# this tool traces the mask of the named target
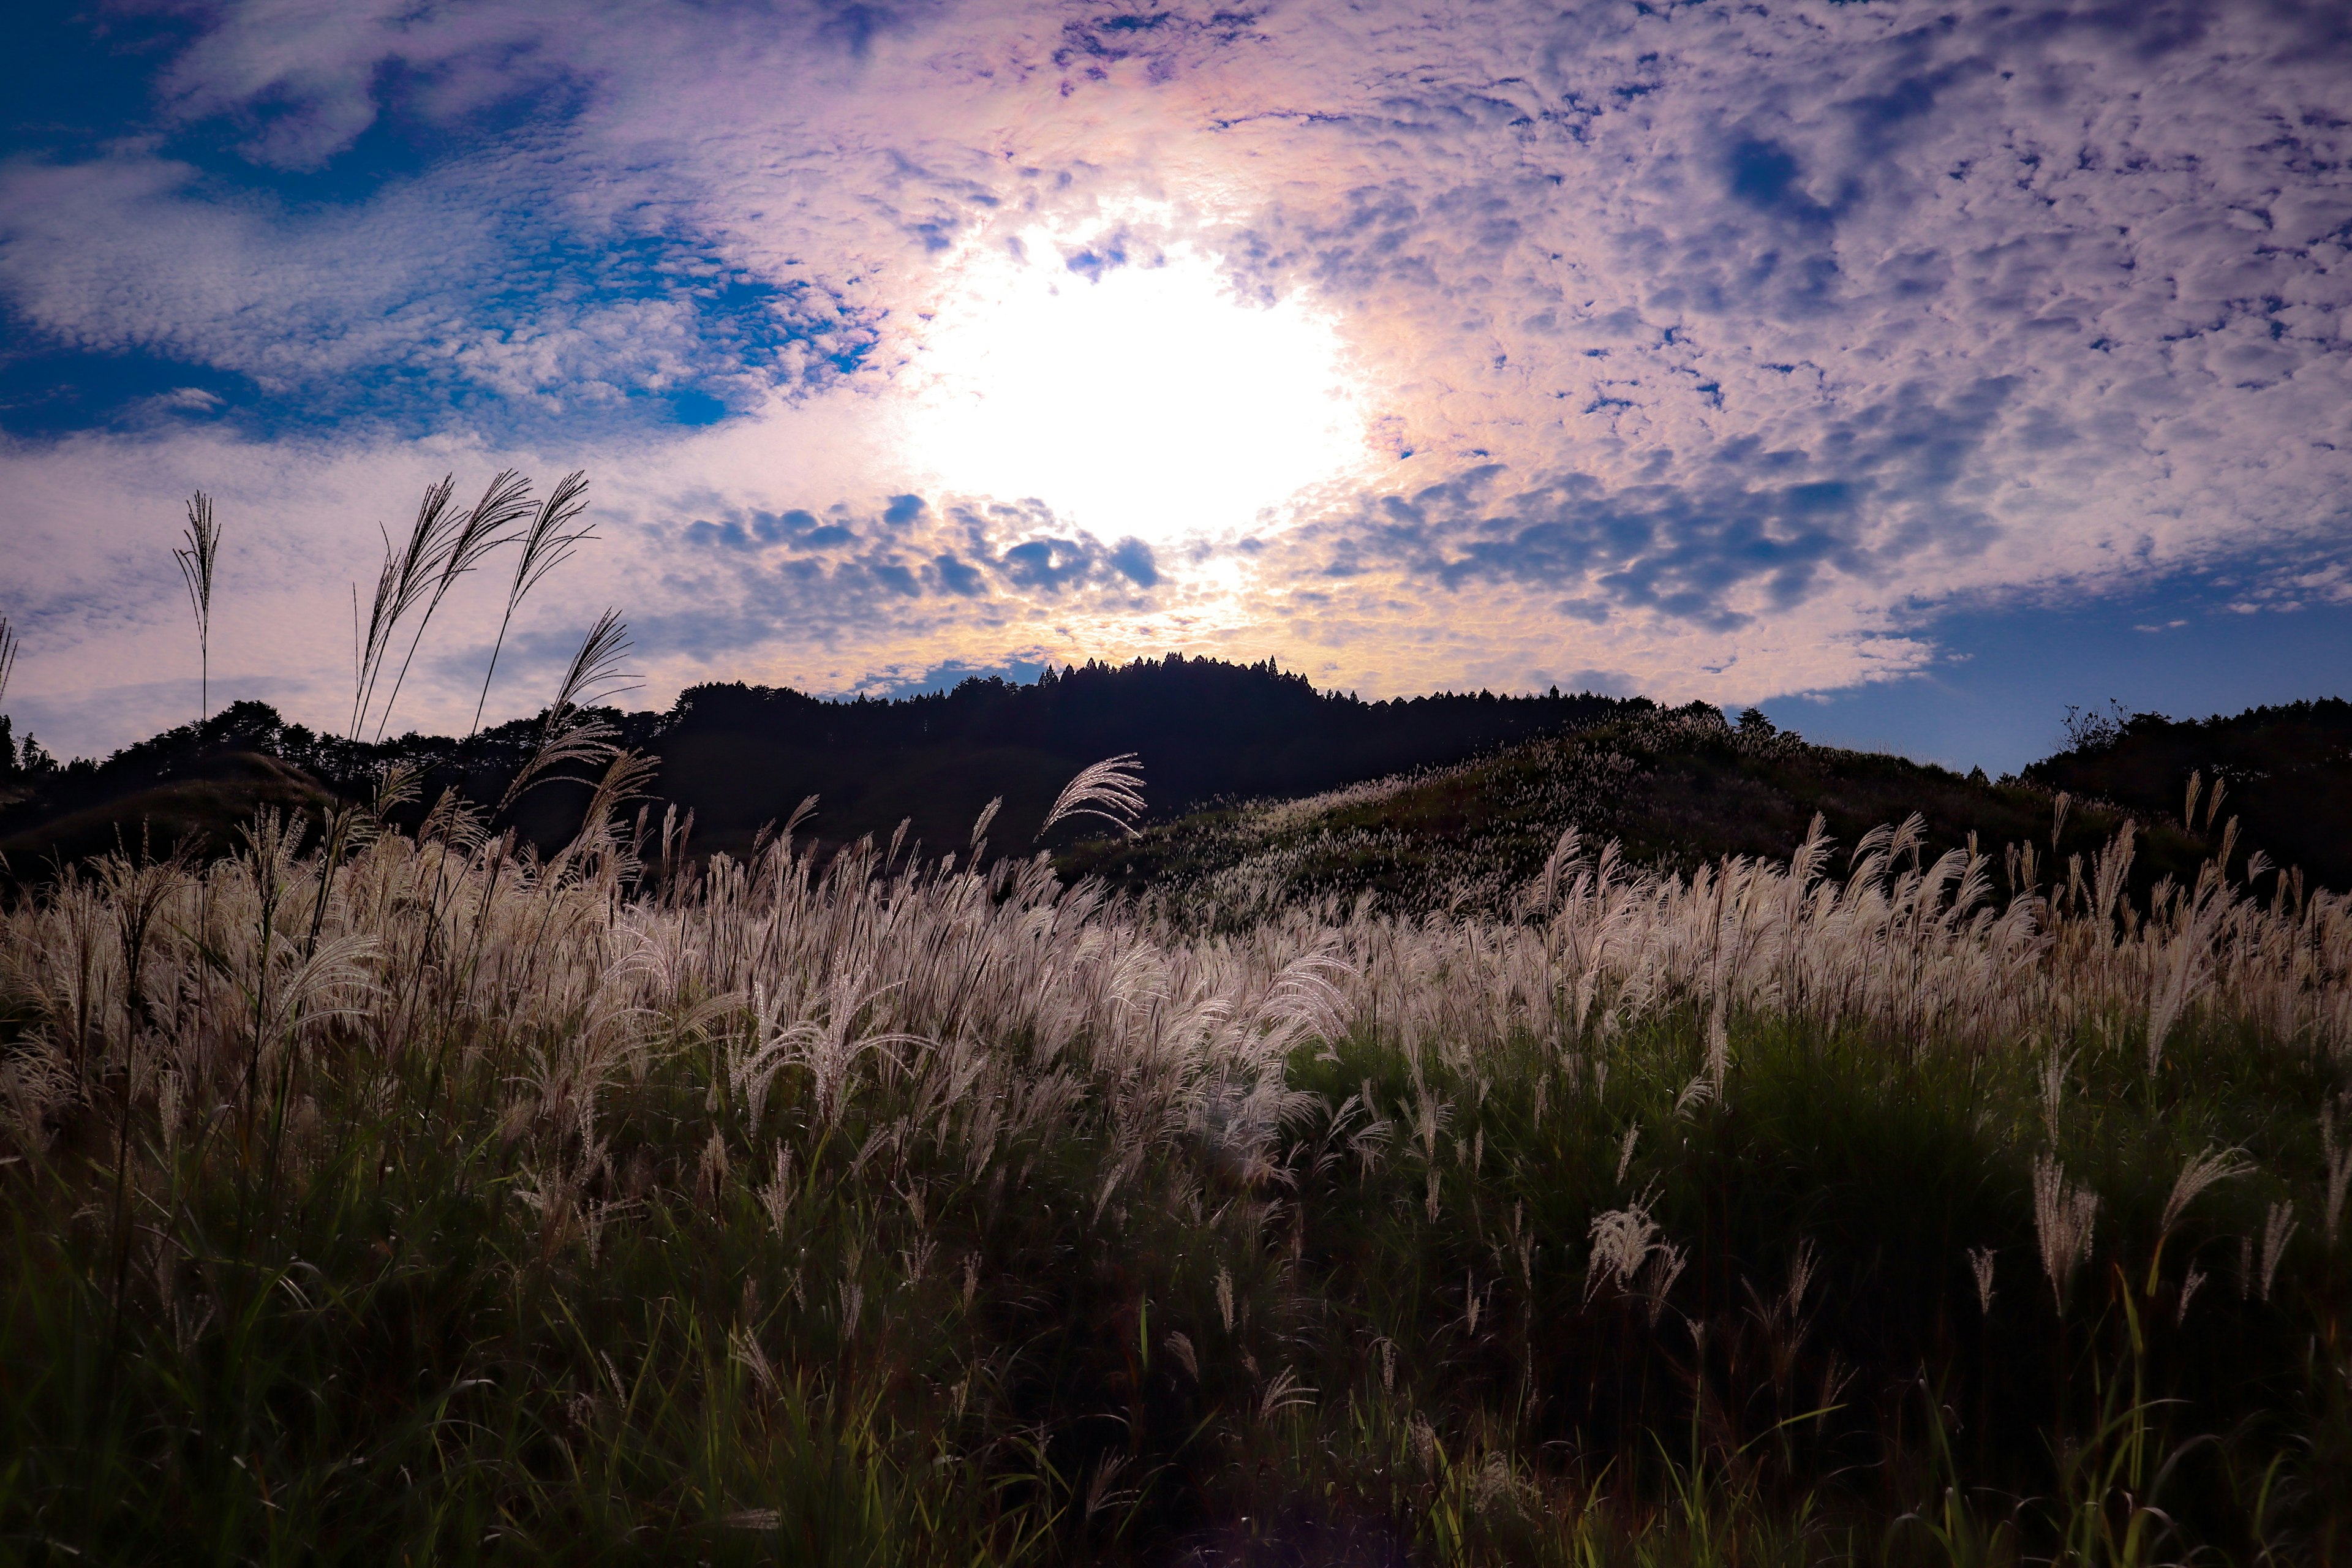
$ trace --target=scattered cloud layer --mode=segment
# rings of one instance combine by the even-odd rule
[[[1932,664],[1937,608],[2118,593],[2168,573],[2239,573],[2250,608],[2343,601],[2352,374],[2352,127],[2342,109],[2352,25],[2335,5],[1584,5],[1437,9],[1373,4],[413,5],[257,0],[171,25],[116,16],[102,44],[123,108],[105,134],[21,128],[0,172],[0,424],[12,434],[0,606],[28,630],[18,681],[71,745],[117,742],[177,697],[131,700],[109,652],[131,640],[168,668],[182,633],[163,542],[185,487],[216,490],[270,619],[231,667],[326,713],[336,620],[382,517],[445,469],[594,470],[605,540],[547,610],[551,659],[568,616],[612,597],[633,616],[655,698],[687,679],[740,677],[880,690],[942,669],[1175,648],[1264,656],[1358,689],[1591,683],[1734,701],[1848,686]],[[1236,310],[1289,300],[1333,324],[1374,453],[1313,489],[1175,539],[1051,496],[971,494],[911,439],[928,331],[984,258],[1059,268],[1070,290],[1176,254],[1213,258]],[[1120,452],[1143,496],[1218,460],[1141,429]],[[418,712],[468,705],[458,654]]]

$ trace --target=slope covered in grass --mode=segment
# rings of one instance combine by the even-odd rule
[[[2352,888],[2352,794],[2341,788],[2344,703],[2322,703],[2180,726],[2151,716],[1998,783],[1894,757],[1811,745],[1755,716],[1733,727],[1703,704],[1670,712],[1641,699],[1462,694],[1365,703],[1272,668],[1176,658],[1058,672],[1028,687],[975,679],[949,692],[890,701],[821,701],[790,690],[721,685],[689,689],[668,712],[587,714],[656,762],[647,820],[693,821],[689,851],[743,853],[814,795],[804,830],[831,847],[898,831],[936,848],[961,847],[989,801],[1003,800],[990,834],[996,850],[1025,853],[1064,779],[1106,755],[1139,755],[1156,826],[1141,845],[1078,847],[1069,828],[1054,839],[1066,871],[1105,874],[1124,887],[1190,888],[1213,878],[1223,905],[1250,908],[1307,891],[1492,902],[1538,869],[1567,825],[1621,840],[1630,860],[1685,870],[1723,854],[1786,854],[1818,810],[1844,839],[1917,810],[1935,845],[2034,843],[2044,858],[2090,851],[2130,816],[2142,826],[2141,888],[2220,851],[2229,819],[2246,811],[2231,847],[2236,872],[2257,848],[2321,887]],[[419,799],[394,817],[412,829],[446,788],[479,807],[499,800],[536,750],[545,716],[458,738],[414,735],[370,745],[314,734],[257,702],[238,702],[201,725],[167,731],[104,760],[0,779],[0,841],[21,879],[51,860],[139,841],[226,848],[232,826],[257,805],[370,799],[387,767],[416,768]],[[584,783],[545,784],[497,818],[545,851],[564,842],[590,795]],[[2193,822],[2184,816],[2186,782],[2200,767],[2204,784]],[[2076,802],[2067,823],[2051,821],[2058,792]],[[258,777],[257,757],[291,771]]]
[[[263,822],[242,854],[199,868],[114,862],[0,906],[0,1542],[30,1562],[1709,1563],[2341,1560],[2352,1487],[2352,906],[2205,871],[2135,899],[2128,845],[2004,886],[2000,851],[1935,853],[1918,826],[1660,878],[1588,843],[1564,848],[1495,916],[1333,911],[1295,902],[1208,934],[1016,859],[973,869],[855,849],[824,863],[791,843],[656,877],[604,819],[551,859],[447,809],[413,836],[358,811],[309,842]]]
[[[1006,847],[1026,846],[1063,784],[1078,769],[1105,757],[1132,752],[1141,760],[1154,814],[1175,815],[1223,796],[1299,795],[1408,768],[1445,765],[1486,750],[1651,709],[1647,700],[1563,694],[1515,698],[1467,692],[1368,703],[1275,668],[1171,656],[1166,659],[1051,670],[1031,686],[973,679],[949,691],[887,701],[824,702],[790,690],[711,685],[685,692],[650,746],[662,762],[663,795],[697,813],[698,832],[711,847],[747,848],[761,826],[785,819],[804,795],[820,797],[814,829],[834,843],[889,835],[906,819],[914,837],[940,848],[959,845],[991,798],[1003,798],[995,836]]]
[[[1572,827],[1591,846],[1613,838],[1629,862],[1686,874],[1726,856],[1786,857],[1820,813],[1831,835],[1851,844],[1874,826],[1918,814],[1925,842],[1937,853],[1974,840],[1992,852],[2003,886],[2022,887],[2037,879],[2025,852],[2063,880],[2072,857],[2092,855],[2121,827],[2126,814],[2093,800],[2058,813],[2049,790],[2008,780],[1998,784],[1896,757],[1811,745],[1753,715],[1736,727],[1706,704],[1639,711],[1563,734],[1500,749],[1460,764],[1392,775],[1309,797],[1231,805],[1148,827],[1134,840],[1089,842],[1061,857],[1066,873],[1094,875],[1209,921],[1246,921],[1301,898],[1375,896],[1388,910],[1507,909]],[[2190,877],[2221,837],[2159,821],[2138,833],[2134,868],[2143,889],[2160,876]],[[2242,870],[2247,845],[2235,843],[2233,864]]]
[[[319,780],[278,758],[239,747],[208,751],[166,776],[128,784],[75,805],[70,798],[50,810],[27,810],[14,818],[0,807],[0,879],[41,879],[59,868],[120,850],[201,856],[224,852],[237,843],[239,832],[264,808],[313,819],[336,806],[337,799]]]

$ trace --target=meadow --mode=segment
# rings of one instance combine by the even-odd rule
[[[1250,921],[1206,921],[988,847],[986,816],[951,854],[871,839],[824,856],[788,824],[743,858],[687,855],[678,827],[625,808],[642,772],[614,757],[575,841],[544,856],[453,795],[400,830],[406,784],[310,819],[264,814],[225,858],[110,856],[0,908],[0,1550],[22,1562],[1591,1563],[2336,1562],[2352,1515],[2352,1370],[2343,1219],[2352,1165],[2352,903],[2222,850],[2193,879],[2132,893],[2133,830],[2059,865],[2031,844],[1930,854],[1918,821],[1670,875],[1569,833],[1503,907],[1476,912],[1269,895]],[[1059,809],[1131,809],[1131,775],[1089,769]]]
[[[898,833],[820,842],[806,814],[705,854],[609,709],[626,632],[600,618],[541,720],[481,733],[512,762],[477,800],[380,745],[427,623],[459,577],[517,547],[478,710],[518,605],[585,537],[580,475],[540,502],[509,472],[467,510],[432,486],[370,598],[341,754],[375,756],[372,796],[258,752],[228,759],[268,786],[234,847],[192,833],[47,867],[0,893],[0,1555],[26,1563],[627,1563],[1323,1564],[2332,1563],[2351,1549],[2352,901],[2245,852],[2194,778],[2176,824],[1802,745],[1765,725],[1634,704],[1585,737],[1126,837],[1144,802],[1131,758],[1085,768],[1042,816],[989,805],[952,850]],[[212,723],[204,671],[219,526],[199,496],[180,555],[198,631],[200,722],[107,765],[230,799],[173,751]],[[1906,777],[1940,793],[1885,826],[1794,829],[1809,790],[1849,821]],[[1693,823],[1785,821],[1794,843],[1698,856]],[[1055,825],[1107,819],[1125,847],[1040,852]],[[2025,828],[1995,850],[1956,825],[1989,810]],[[1499,705],[1412,706],[1423,727]],[[67,779],[28,742],[14,775]],[[1052,700],[1111,690],[1092,669]]]

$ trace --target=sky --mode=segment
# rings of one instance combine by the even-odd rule
[[[212,494],[224,531],[209,653],[211,701],[256,697],[322,729],[349,727],[353,605],[430,482],[588,471],[595,539],[523,605],[488,697],[493,720],[537,710],[599,611],[628,618],[640,705],[723,679],[846,695],[1168,651],[1277,663],[1360,695],[1559,688],[1757,706],[1811,737],[2003,772],[2057,748],[2066,704],[2200,714],[2352,690],[2352,20],[2341,4],[1619,3],[789,4],[389,0],[70,1],[0,18],[0,605],[23,643],[6,709],[60,754],[96,754],[196,714],[199,650],[173,551],[191,491]],[[464,731],[480,695],[510,563],[493,558],[436,616],[389,727]]]

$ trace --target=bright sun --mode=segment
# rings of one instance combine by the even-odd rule
[[[1208,257],[1175,249],[1153,265],[1120,265],[1088,273],[1071,270],[1050,234],[1024,235],[1022,253],[971,258],[961,270],[956,289],[921,335],[919,400],[907,430],[908,458],[944,489],[1005,499],[1035,498],[1100,538],[1133,535],[1152,542],[1249,528],[1261,511],[1366,463],[1365,418],[1334,325],[1296,300],[1262,307],[1237,297]]]

